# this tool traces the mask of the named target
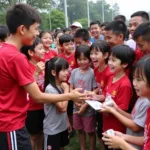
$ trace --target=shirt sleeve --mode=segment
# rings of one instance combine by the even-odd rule
[[[34,82],[34,78],[30,67],[29,62],[26,57],[22,54],[19,55],[19,54],[15,56],[10,63],[9,71],[11,75],[14,79],[20,86],[26,85],[30,83]]]
[[[55,94],[59,94],[58,93],[55,88],[50,85],[48,85],[45,89],[45,93]]]
[[[132,93],[132,91],[131,86],[124,84],[119,88],[118,94],[117,92],[117,97],[116,98],[117,104],[119,107],[120,108],[124,110],[128,110],[129,104],[131,99]]]
[[[144,128],[146,120],[146,115],[147,117],[146,113],[147,115],[147,109],[148,109],[150,105],[148,104],[150,104],[149,101],[150,100],[140,100],[143,101],[140,105],[141,106],[137,109],[139,110],[135,110],[139,112],[136,113],[136,115],[133,121],[138,125]]]

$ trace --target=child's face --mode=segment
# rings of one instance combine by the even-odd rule
[[[77,63],[79,67],[83,70],[87,70],[89,68],[90,64],[90,61],[87,57],[86,58],[82,52],[79,58],[77,58]]]
[[[67,81],[69,73],[68,69],[62,69],[59,73],[58,78],[59,82],[63,82]]]
[[[150,53],[150,42],[146,41],[143,40],[141,36],[136,40],[136,43],[141,51],[145,54],[143,55],[148,54]]]
[[[105,59],[108,57],[105,58],[105,57],[101,51],[94,49],[92,49],[90,53],[90,57],[93,64],[94,68],[100,67],[101,65],[105,63]]]
[[[74,50],[74,42],[70,41],[70,42],[63,43],[62,48],[64,52],[64,53],[69,54],[71,54]]]
[[[124,66],[125,65],[121,64],[121,60],[111,55],[109,57],[108,64],[110,68],[110,71],[115,74],[116,74],[124,70]]]
[[[111,48],[117,45],[123,44],[124,40],[123,39],[123,35],[122,34],[118,35],[115,34],[111,31],[113,30],[111,30],[106,31],[105,29],[105,41],[108,43]]]
[[[47,33],[44,33],[41,39],[43,43],[44,48],[50,48],[51,45],[53,41],[52,37],[50,33],[46,32]]]
[[[42,43],[38,44],[35,48],[32,56],[31,55],[32,59],[33,59],[37,61],[42,61],[40,60],[44,59],[44,55],[45,51],[44,52],[43,44]]]
[[[141,97],[150,97],[150,93],[149,90],[150,92],[150,87],[148,87],[147,81],[145,77],[143,78],[139,76],[138,77],[135,73],[133,81],[133,85],[135,89],[137,95]]]
[[[99,37],[100,35],[100,28],[98,24],[93,24],[93,26],[92,24],[90,28],[91,34],[94,38],[95,37]]]
[[[25,26],[23,27],[22,28],[21,30],[20,28],[20,32],[22,35],[22,41],[23,45],[27,45],[28,46],[32,45],[35,39],[39,34],[39,23],[36,23],[32,24],[29,28],[28,30]]]
[[[74,38],[74,43],[75,41],[76,47],[77,47],[84,44],[87,45],[88,45],[88,42],[85,41],[81,38]]]

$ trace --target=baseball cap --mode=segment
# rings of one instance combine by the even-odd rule
[[[77,22],[75,22],[69,27],[74,27],[72,26],[77,27],[83,28],[82,27],[81,23]]]

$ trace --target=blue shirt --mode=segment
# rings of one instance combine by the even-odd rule
[[[90,42],[93,43],[96,41],[94,37],[91,37]],[[99,36],[101,37],[97,40],[104,40],[104,36],[102,35]]]

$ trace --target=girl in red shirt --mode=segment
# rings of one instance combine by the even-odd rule
[[[53,42],[53,39],[51,33],[46,31],[43,31],[41,32],[39,37],[41,38],[43,45],[44,51],[45,49],[44,59],[43,60],[44,62],[56,56],[57,56],[56,51],[51,49],[52,48],[50,48]]]

